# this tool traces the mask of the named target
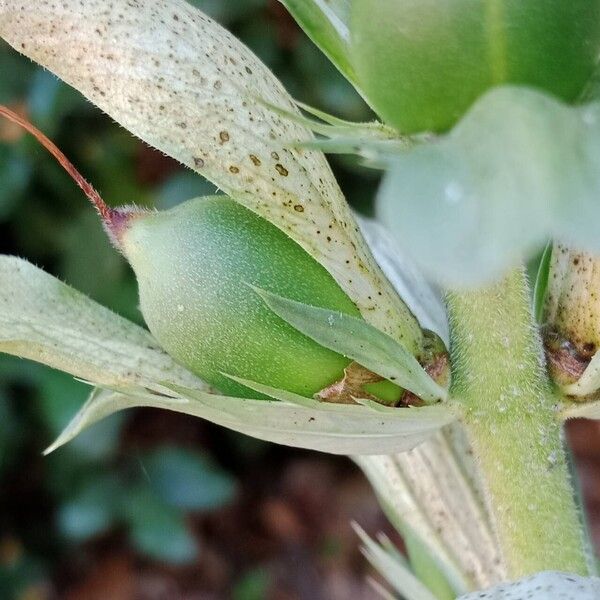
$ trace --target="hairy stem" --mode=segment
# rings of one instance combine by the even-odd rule
[[[556,401],[544,366],[542,347],[532,314],[526,279],[523,270],[517,270],[499,283],[481,290],[448,294],[448,303],[451,331],[452,380],[451,395],[464,409],[464,423],[480,466],[486,490],[489,507],[510,578],[517,578],[544,570],[556,570],[588,574],[583,529],[570,482],[562,438],[562,429],[555,410]]]

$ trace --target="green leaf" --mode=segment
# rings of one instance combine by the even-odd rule
[[[314,407],[299,406],[292,403],[242,399],[212,394],[204,383],[175,363],[161,350],[148,332],[109,311],[27,262],[13,257],[0,256],[0,351],[32,359],[62,370],[107,389],[95,389],[86,403],[47,452],[50,452],[73,438],[90,425],[119,410],[139,406],[157,407],[193,415],[264,440],[340,454],[377,454],[414,447],[441,427],[454,420],[455,416],[446,406],[394,410],[383,419],[381,414],[362,406],[337,406],[324,403]]]
[[[119,388],[135,388],[156,381],[167,380],[207,390],[208,386],[178,365],[162,350],[147,331],[106,309],[60,281],[22,259],[0,255],[0,351],[40,362],[96,384]]]
[[[96,474],[85,482],[82,488],[75,494],[69,497],[68,501],[60,507],[58,514],[58,525],[62,533],[76,542],[82,542],[109,529],[114,523],[117,517],[116,504],[120,494],[121,487],[119,481],[111,475],[98,477]]]
[[[537,322],[542,323],[544,307],[548,285],[551,258],[553,245],[549,242],[546,246],[540,260],[534,286],[533,299],[534,314]]]
[[[9,47],[0,42],[0,73],[2,73],[2,83],[0,86],[0,103],[5,104],[11,104],[21,101],[27,92],[27,88],[30,83],[32,75],[36,68],[34,64],[21,61],[13,53],[9,51]]]
[[[236,21],[252,19],[257,11],[261,11],[265,9],[265,0],[245,0],[233,2],[224,2],[221,0],[190,0],[190,4],[196,6],[204,11],[213,18],[218,20],[224,23],[228,23]]]
[[[357,83],[355,73],[351,63],[349,47],[350,38],[349,23],[351,0],[280,0],[305,32],[349,81],[356,87]]]
[[[439,558],[433,556],[422,540],[410,530],[406,529],[402,534],[403,539],[411,568],[416,577],[431,591],[438,600],[456,600],[456,590],[452,589],[443,571],[438,564]],[[389,540],[385,538],[382,543],[391,554],[395,549]]]
[[[23,0],[4,0],[0,5],[0,35],[13,46],[82,92],[87,98],[138,137],[211,180],[228,195],[276,225],[323,265],[360,309],[365,318],[394,337],[406,336],[418,350],[422,338],[417,323],[383,276],[356,227],[354,218],[322,153],[290,146],[295,142],[312,140],[311,131],[267,108],[271,104],[291,113],[299,110],[269,69],[236,38],[200,11],[180,0],[167,0],[158,4],[115,0],[107,10],[104,0],[91,0],[82,4],[77,0],[35,5]],[[85,61],[80,55],[85,47]]]
[[[232,500],[235,490],[235,483],[232,477],[220,470],[202,454],[175,447],[166,446],[155,449],[150,453],[144,456],[142,460],[143,468],[150,484],[162,501],[175,508],[194,510],[210,510],[221,506]]]
[[[308,408],[318,408],[322,403],[313,398],[308,398],[287,390],[283,390],[266,385],[243,378],[224,373],[225,376],[259,393],[280,401]]]
[[[354,147],[377,148],[379,143],[385,148],[385,144],[389,144],[391,149],[407,149],[412,143],[413,138],[401,135],[394,129],[379,121],[357,122],[341,119],[300,102],[296,102],[296,105],[315,119],[293,111],[287,110],[275,105],[264,102],[265,107],[286,119],[303,126],[313,132],[324,136],[327,141],[335,142],[339,138],[342,144],[346,144],[349,139]],[[308,147],[312,145],[319,145],[321,140],[311,140],[298,143],[302,147]],[[261,98],[257,98],[257,102],[261,102]]]
[[[361,319],[338,312],[311,306],[284,298],[252,286],[273,312],[297,329],[320,344],[356,361],[363,366],[402,387],[411,391],[427,402],[432,402],[447,398],[447,392],[432,379],[424,370],[413,355],[392,338]]]
[[[569,107],[540,92],[524,88],[504,86],[487,93],[449,134],[433,143],[418,146],[392,158],[378,198],[378,215],[406,251],[412,255],[429,276],[449,287],[473,286],[494,280],[551,237],[571,241],[576,246],[598,251],[600,247],[596,224],[600,213],[600,103],[583,107]]]
[[[37,127],[43,130],[46,135],[52,138],[56,136],[59,128],[67,115],[71,115],[78,109],[89,109],[89,105],[86,105],[85,100],[70,87],[66,85],[46,70],[38,68],[34,75],[30,78],[31,84],[27,97],[28,118],[35,123]]]
[[[134,396],[107,390],[96,390],[60,436],[45,452],[51,452],[72,439],[91,424],[117,411],[142,406],[166,409],[199,417],[253,437],[285,445],[344,455],[381,454],[409,449],[421,443],[442,427],[455,420],[455,414],[446,406],[392,409],[385,414],[363,406],[321,403],[313,408],[287,402],[235,398],[213,394],[171,384],[158,387],[161,393],[141,392]],[[175,394],[172,398],[164,394],[170,391]]]
[[[357,524],[353,522],[353,526],[363,545],[362,551],[369,562],[391,586],[407,600],[437,600],[422,582],[418,580],[394,550],[385,546],[385,540],[380,543],[375,541]]]
[[[183,514],[178,510],[165,505],[147,486],[141,485],[136,488],[128,490],[128,494],[124,496],[120,511],[122,516],[129,526],[129,532],[130,538],[137,550],[152,558],[178,565],[188,564],[195,560],[199,552],[199,548],[187,525]]]
[[[45,427],[53,438],[59,434],[81,407],[89,395],[89,386],[60,371],[41,368],[38,386],[41,392],[37,401],[40,416],[44,421]],[[80,463],[86,462],[93,463],[110,460],[116,453],[125,421],[125,413],[115,414],[83,432],[74,442],[70,449]],[[32,365],[28,362],[27,366],[31,369]]]
[[[268,592],[270,585],[270,577],[267,571],[260,568],[249,571],[243,574],[240,580],[236,583],[232,593],[232,600],[263,600],[268,597]]]

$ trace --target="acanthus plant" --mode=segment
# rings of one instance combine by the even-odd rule
[[[130,262],[138,278],[142,311],[151,333],[117,316],[22,259],[0,257],[0,349],[68,372],[95,386],[90,398],[50,450],[55,449],[101,418],[131,406],[152,406],[188,413],[265,440],[352,456],[370,479],[388,515],[406,539],[409,567],[384,539],[380,545],[363,535],[366,554],[396,592],[411,600],[454,598],[496,586],[487,598],[598,598],[600,585],[569,476],[562,436],[563,420],[576,416],[598,419],[600,379],[596,281],[600,179],[600,105],[594,102],[594,79],[600,47],[600,3],[595,0],[510,1],[284,0],[291,13],[379,115],[383,122],[351,124],[307,107],[303,114],[268,69],[224,28],[181,0],[0,1],[0,35],[15,48],[58,75],[132,133],[215,183],[225,195],[190,201],[162,214],[107,206],[44,135],[5,108],[2,115],[20,122],[55,154],[94,203],[113,244]],[[381,223],[355,221],[321,151],[354,153],[386,174],[376,202]],[[533,295],[521,263],[549,238],[557,242],[541,262]]]

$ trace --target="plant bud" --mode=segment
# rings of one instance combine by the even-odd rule
[[[566,246],[558,244],[553,248],[550,266],[544,315],[545,331],[545,343],[550,366],[555,380],[563,386],[577,381],[594,355],[600,347],[600,257],[571,249]]]
[[[360,317],[359,310],[324,267],[276,226],[224,195],[193,199],[165,212],[153,212],[134,207],[110,208],[54,144],[31,124],[10,110],[0,106],[0,113],[33,134],[56,158],[86,194],[96,209],[112,242],[130,262],[138,281],[141,311],[150,330],[167,353],[192,372],[224,393],[245,397],[256,397],[256,393],[226,376],[233,375],[306,396],[312,396],[346,378],[345,369],[352,363],[349,359],[324,347],[301,333],[272,312],[252,287],[257,287],[299,302]],[[362,367],[355,366],[351,369],[367,382],[376,381],[370,391],[387,403],[393,403],[400,399],[401,389],[389,381],[383,381]],[[361,395],[360,386],[353,391]]]
[[[226,196],[193,199],[163,213],[131,213],[126,225],[117,231],[118,244],[134,269],[138,281],[142,313],[152,333],[170,355],[193,372],[225,393],[245,396],[248,391],[222,374],[228,373],[307,396],[311,396],[344,376],[349,360],[321,346],[286,323],[270,310],[249,284],[304,303],[360,316],[357,308],[323,267],[279,229]]]
[[[501,2],[492,0],[352,0],[350,25],[352,62],[359,87],[383,119],[404,133],[424,131],[442,131],[450,128],[488,88],[506,83],[528,85],[546,90],[564,100],[571,101],[579,97],[595,68],[600,48],[600,0],[508,0]]]

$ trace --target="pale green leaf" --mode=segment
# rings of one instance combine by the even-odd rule
[[[264,440],[341,454],[365,454],[405,450],[419,444],[441,427],[455,419],[448,407],[426,407],[415,409],[391,409],[386,415],[363,406],[348,406],[319,403],[307,399],[292,401],[286,396],[283,402],[241,399],[211,394],[204,383],[176,364],[161,350],[148,332],[114,314],[32,265],[18,258],[0,256],[0,350],[42,362],[109,389],[96,389],[48,452],[64,444],[90,425],[119,410],[139,406],[157,407],[193,415]]]
[[[349,21],[351,0],[280,0],[285,6],[305,32],[349,81],[356,86],[356,76],[350,60],[349,44],[350,40]]]
[[[308,305],[281,297],[252,286],[273,312],[297,329],[320,344],[332,350],[352,359],[373,372],[416,394],[425,401],[432,402],[447,398],[447,392],[429,376],[411,353],[407,349],[392,338],[361,319],[336,311],[332,311]]]
[[[286,390],[279,389],[246,379],[231,375],[225,375],[233,380],[255,391],[275,399],[308,408],[315,408],[324,406],[323,402],[311,398],[307,398]],[[387,406],[369,398],[357,398],[353,400],[359,405],[389,416],[393,418],[398,408]],[[333,403],[332,406],[344,406],[341,404],[337,404]]]
[[[481,592],[475,592],[461,596],[458,600],[574,600],[597,600],[600,596],[600,577],[584,577],[580,575],[553,571],[544,571],[512,583],[504,583]]]
[[[300,102],[296,102],[297,106],[316,119],[308,117],[295,111],[287,110],[275,105],[264,103],[267,108],[287,119],[302,125],[312,132],[320,134],[328,138],[344,137],[344,136],[352,138],[356,144],[367,143],[371,141],[389,141],[397,142],[398,147],[407,148],[411,143],[412,138],[399,135],[396,130],[379,121],[361,122],[350,121],[339,118]],[[300,143],[306,145],[311,141]],[[260,102],[260,98],[256,99]]]
[[[309,408],[318,408],[322,403],[315,399],[302,396],[293,392],[276,388],[243,378],[224,373],[225,376],[259,393],[280,401]]]
[[[172,398],[163,394],[140,391],[136,396],[104,390],[95,392],[59,437],[46,452],[51,452],[69,441],[89,425],[119,410],[141,406],[167,409],[203,418],[238,432],[271,442],[337,454],[384,454],[394,451],[404,451],[421,443],[443,426],[454,420],[454,415],[447,407],[441,406],[395,409],[384,417],[379,412],[360,406],[323,403],[316,407],[307,407],[286,402],[237,398],[217,395],[169,384],[168,388],[174,393]]]
[[[459,124],[447,135],[432,143],[417,146],[398,155],[392,160],[378,199],[378,215],[402,246],[432,278],[449,287],[472,286],[493,280],[553,237],[573,242],[579,247],[599,250],[600,244],[596,224],[600,217],[600,105],[569,107],[540,92],[525,88],[507,86],[494,89],[481,98]]]
[[[270,104],[290,112],[299,110],[276,78],[256,56],[220,25],[182,0],[143,2],[136,0],[65,0],[61,2],[32,3],[24,0],[3,0],[0,4],[0,37],[78,89],[91,101],[140,138],[207,177],[228,195],[278,226],[325,267],[357,305],[366,319],[418,352],[422,337],[415,320],[384,278],[364,242],[323,154],[290,146],[291,142],[311,140],[311,131],[267,108]]]
[[[370,563],[405,600],[436,600],[436,598],[421,581],[417,579],[403,561],[399,560],[397,554],[371,538],[357,523],[353,523],[353,527],[360,538],[363,545],[363,553]]]
[[[0,255],[0,351],[43,363],[99,385],[118,388],[143,387],[153,382],[165,380],[200,389],[209,389],[206,385],[172,360],[160,347],[149,332],[117,315],[24,260],[14,257]]]

